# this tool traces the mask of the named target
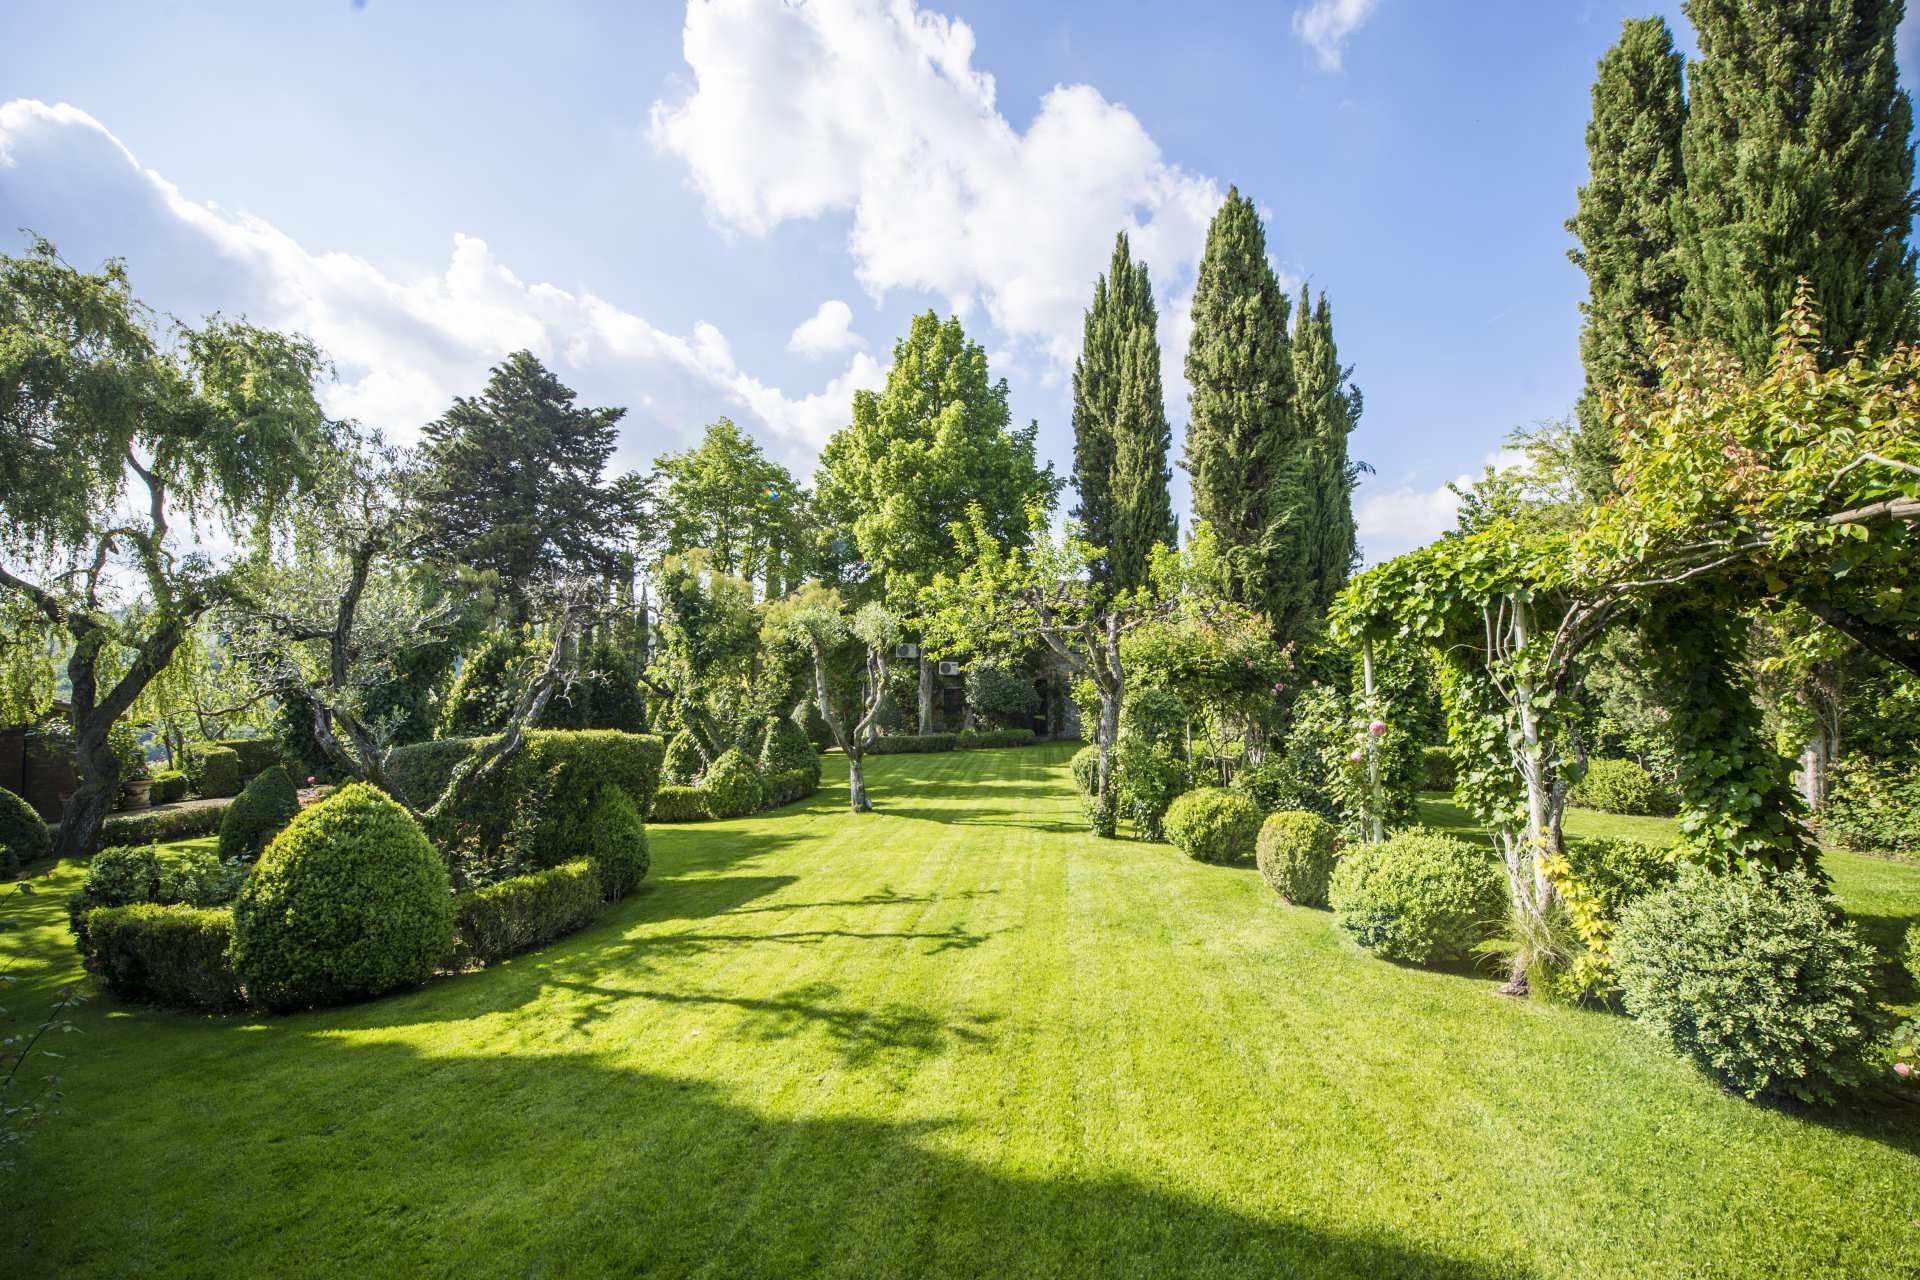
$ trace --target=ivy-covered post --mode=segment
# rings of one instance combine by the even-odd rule
[[[1362,636],[1361,651],[1364,700],[1363,715],[1369,722],[1366,728],[1366,750],[1368,754],[1368,821],[1369,843],[1378,844],[1384,841],[1384,804],[1381,792],[1380,743],[1381,732],[1374,729],[1374,724],[1382,724],[1376,703],[1373,638],[1370,632]]]

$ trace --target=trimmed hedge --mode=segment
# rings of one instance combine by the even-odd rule
[[[1070,767],[1076,788],[1083,797],[1094,795],[1098,774],[1098,746],[1090,745],[1080,749],[1071,758]]]
[[[1261,824],[1261,814],[1251,801],[1243,795],[1221,788],[1199,788],[1177,798],[1165,812],[1164,827],[1168,840],[1188,856],[1203,862],[1223,864],[1252,861]]]
[[[90,915],[97,909],[153,902],[159,893],[161,877],[159,859],[152,846],[108,846],[91,857],[80,891],[68,896],[67,907],[70,927],[84,956],[88,947],[87,932]]]
[[[177,802],[185,798],[188,787],[187,775],[183,771],[175,770],[162,770],[155,773],[151,779],[150,798],[153,804],[165,804]]]
[[[617,901],[627,896],[647,874],[651,864],[645,826],[630,795],[623,788],[608,786],[602,788],[588,822],[588,858],[599,875],[604,896],[608,901]]]
[[[820,757],[802,728],[789,717],[775,717],[768,725],[759,749],[758,762],[761,772],[769,778],[797,770],[809,771],[816,787],[821,773]]]
[[[796,802],[809,796],[819,789],[819,780],[817,771],[801,768],[769,775],[762,780],[766,794],[765,807],[772,808]]]
[[[1591,761],[1585,775],[1572,789],[1568,798],[1572,805],[1614,814],[1647,816],[1669,816],[1677,810],[1677,800],[1668,788],[1635,761],[1603,758]]]
[[[236,901],[234,965],[252,999],[272,1009],[289,1009],[369,997],[426,980],[449,952],[453,931],[453,905],[445,866],[413,818],[382,790],[357,782],[302,812],[269,844]]]
[[[102,824],[102,839],[113,844],[162,843],[214,834],[219,831],[231,801],[225,804],[198,804],[187,807],[110,814]]]
[[[194,762],[192,774],[195,780],[195,789],[202,798],[228,798],[238,795],[242,785],[240,757],[232,748],[215,744],[208,744],[195,748],[190,754],[190,760]]]
[[[1449,747],[1429,745],[1422,748],[1421,790],[1451,792],[1457,787],[1457,768]]]
[[[257,858],[266,845],[299,811],[298,793],[285,767],[276,764],[258,774],[226,810],[219,830],[218,853],[221,860],[237,859],[251,861]]]
[[[959,744],[959,735],[955,733],[935,733],[923,735],[911,735],[895,734],[878,737],[866,749],[867,755],[888,755],[944,752],[956,750]]]
[[[272,738],[216,739],[211,745],[228,749],[236,754],[242,785],[268,769],[285,763],[279,742]]]
[[[604,910],[606,900],[600,871],[588,860],[579,860],[489,885],[459,896],[455,901],[457,957],[487,965],[585,928]]]
[[[1483,850],[1444,834],[1416,827],[1397,834],[1379,844],[1350,847],[1340,859],[1330,884],[1329,901],[1343,928],[1361,945],[1383,956],[1416,964],[1462,961],[1498,927],[1506,909],[1506,890],[1501,874]]]
[[[1031,728],[1011,728],[1013,729],[965,730],[957,734],[957,749],[986,749],[1028,746],[1034,742],[1036,735]]]
[[[656,823],[678,823],[710,820],[714,815],[710,811],[706,792],[696,787],[669,785],[657,789],[649,821]]]
[[[440,739],[397,747],[389,752],[383,766],[385,776],[389,786],[419,808],[429,807],[444,791],[456,768],[474,754],[486,739],[461,737]]]
[[[1331,824],[1317,815],[1298,810],[1271,814],[1260,829],[1256,847],[1256,863],[1264,879],[1287,904],[1325,907],[1331,878],[1337,859],[1338,832]]]
[[[22,798],[11,791],[0,789],[0,874],[10,873],[27,864],[39,861],[47,855],[50,845],[49,831],[37,812]]]
[[[176,904],[137,903],[95,909],[89,913],[82,948],[88,970],[108,989],[125,998],[178,1007],[223,1010],[238,1008],[244,1001],[231,958],[235,919],[231,910]]]
[[[765,798],[765,792],[758,770],[739,748],[731,748],[720,756],[704,775],[700,787],[707,795],[708,809],[715,818],[726,819],[747,815],[761,808]]]

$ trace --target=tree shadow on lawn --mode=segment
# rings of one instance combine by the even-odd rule
[[[1286,1202],[1162,1188],[1104,1168],[1076,1174],[1074,1149],[1022,1150],[996,1168],[1007,1117],[987,1100],[978,1112],[896,1119],[809,1113],[804,1081],[764,1109],[751,1088],[626,1068],[601,1053],[451,1054],[314,1033],[293,1061],[282,1053],[254,1090],[233,1091],[203,1079],[181,1080],[164,1114],[170,1152],[222,1152],[184,1179],[175,1160],[154,1153],[117,1163],[106,1202],[86,1214],[36,1214],[23,1224],[9,1268],[14,1274],[111,1273],[136,1257],[143,1268],[207,1274],[424,1274],[1027,1277],[1037,1276],[1426,1277],[1478,1280],[1529,1275],[1521,1261],[1469,1262],[1364,1225],[1319,1226],[1288,1221]],[[851,1103],[824,1096],[819,1105],[866,1109],[890,1103],[884,1087]],[[61,1180],[69,1174],[29,1161],[28,1176]],[[795,1015],[776,1007],[766,1014],[774,1026]]]
[[[1904,953],[1906,932],[1914,922],[1913,917],[1862,914],[1849,911],[1845,916],[1857,925],[1863,938],[1873,947],[1879,958],[1878,968],[1882,983],[1881,997],[1892,1004],[1909,1004],[1920,1000],[1920,992],[1902,960]]]

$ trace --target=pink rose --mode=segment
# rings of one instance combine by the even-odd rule
[[[1349,754],[1348,760],[1353,763],[1359,763],[1363,758],[1363,752],[1357,749]]]
[[[1911,1077],[1913,1069],[1910,1064],[1903,1062],[1894,1063],[1893,1069],[1896,1075],[1904,1080]]]
[[[1375,719],[1369,727],[1369,731],[1373,737],[1382,737],[1387,731],[1388,726],[1383,721]]]
[[[316,776],[310,774],[305,781],[310,785],[313,785],[316,781]]]

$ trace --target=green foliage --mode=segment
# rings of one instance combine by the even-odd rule
[[[802,728],[789,716],[775,716],[768,724],[758,751],[758,764],[762,773],[770,779],[789,772],[802,771],[810,776],[809,791],[818,784],[821,768],[820,758]]]
[[[1625,21],[1620,40],[1601,58],[1592,91],[1592,112],[1586,133],[1589,179],[1579,190],[1577,211],[1566,226],[1580,243],[1568,255],[1589,279],[1579,346],[1587,384],[1578,408],[1578,454],[1581,490],[1595,501],[1613,489],[1613,468],[1617,461],[1605,398],[1622,383],[1652,385],[1658,381],[1648,324],[1672,324],[1680,313],[1684,279],[1674,209],[1685,188],[1680,144],[1686,117],[1682,58],[1664,19],[1655,17]]]
[[[24,799],[10,791],[0,788],[0,874],[5,874],[45,858],[50,848],[50,837],[46,826],[38,814]]]
[[[1613,942],[1622,1001],[1631,1015],[1720,1082],[1748,1097],[1788,1095],[1810,1102],[1833,1102],[1839,1090],[1862,1079],[1862,1055],[1878,1029],[1879,1015],[1873,992],[1873,953],[1816,882],[1804,873],[1790,872],[1764,878],[1687,867],[1676,883],[1625,906]]]
[[[957,736],[956,747],[961,750],[1017,747],[1031,745],[1036,739],[1036,733],[1030,728],[1011,728],[988,730],[963,730]]]
[[[618,648],[603,640],[589,648],[571,685],[563,691],[557,688],[541,718],[538,727],[575,730],[604,729],[638,734],[646,732],[645,707],[632,666]]]
[[[154,804],[167,804],[176,802],[185,798],[188,786],[187,775],[181,770],[160,770],[153,775],[150,797]]]
[[[1484,851],[1437,832],[1416,828],[1399,832],[1377,845],[1348,846],[1333,874],[1328,899],[1342,926],[1359,944],[1385,957],[1419,965],[1460,962],[1499,926],[1507,911],[1500,874]]]
[[[1256,844],[1256,863],[1264,879],[1288,905],[1325,906],[1337,856],[1338,834],[1334,827],[1316,814],[1296,811],[1269,814],[1260,829]]]
[[[158,895],[160,887],[160,867],[156,851],[150,846],[110,846],[101,850],[90,859],[80,891],[70,896],[67,902],[69,924],[84,954],[89,920],[94,909],[153,902]]]
[[[765,775],[763,779],[766,794],[765,807],[772,808],[789,804],[813,794],[819,787],[818,770],[794,769]]]
[[[649,820],[655,824],[706,821],[714,816],[709,807],[707,792],[698,787],[667,785],[656,790]]]
[[[601,872],[588,860],[579,860],[498,882],[460,895],[454,902],[457,956],[484,966],[585,928],[603,912],[606,903]]]
[[[1097,279],[1093,300],[1086,313],[1082,346],[1073,374],[1074,483],[1080,499],[1073,512],[1089,542],[1105,551],[1094,566],[1097,581],[1105,587],[1129,590],[1147,585],[1152,547],[1174,545],[1176,538],[1167,455],[1172,440],[1164,408],[1156,311],[1146,263],[1133,261],[1125,231],[1118,234],[1109,272]]]
[[[530,732],[520,752],[509,762],[493,796],[481,795],[456,820],[485,853],[505,848],[516,862],[530,867],[549,868],[576,859],[593,846],[592,821],[595,802],[605,787],[623,790],[638,813],[645,813],[658,786],[663,749],[659,738],[607,730]]]
[[[191,1009],[232,1010],[244,1003],[231,958],[234,929],[233,911],[180,904],[165,905],[144,902],[90,911],[83,949],[88,969],[112,992],[128,999]]]
[[[975,713],[991,725],[1005,727],[1028,727],[1040,708],[1040,700],[1033,678],[1024,670],[988,662],[976,662],[966,672],[966,701]]]
[[[1119,814],[1131,822],[1141,837],[1150,840],[1162,840],[1165,815],[1175,800],[1192,788],[1194,776],[1189,764],[1164,742],[1155,742],[1142,735],[1123,734],[1114,752],[1113,765],[1117,772],[1115,797]]]
[[[600,791],[588,820],[588,857],[599,877],[605,899],[617,902],[632,892],[649,871],[650,859],[646,830],[635,802],[626,790],[617,786],[605,786]]]
[[[137,732],[131,724],[123,721],[115,724],[109,736],[109,742],[117,768],[116,776],[118,782],[123,783],[146,779],[149,774],[145,752]]]
[[[1363,695],[1351,695],[1332,685],[1316,685],[1297,698],[1284,756],[1288,777],[1299,807],[1334,818],[1348,840],[1365,840],[1376,805],[1384,827],[1402,826],[1412,821],[1424,757],[1416,736],[1405,727],[1398,707],[1384,694],[1369,702]],[[1379,760],[1379,794],[1374,794],[1370,756]],[[1370,731],[1376,717],[1388,730],[1378,737]]]
[[[269,840],[287,825],[299,811],[299,801],[296,789],[284,766],[275,765],[256,776],[226,810],[220,828],[218,849],[220,859],[256,859]]]
[[[211,745],[232,750],[236,756],[240,780],[243,785],[265,770],[283,763],[278,742],[271,737],[241,738],[228,737],[215,741]]]
[[[1819,816],[1822,835],[1843,848],[1868,852],[1886,852],[1910,855],[1920,852],[1920,774],[1911,760],[1903,762],[1856,759],[1845,762],[1835,769],[1832,791]]]
[[[1296,760],[1287,755],[1271,756],[1258,764],[1244,766],[1235,771],[1230,785],[1232,789],[1247,796],[1260,812],[1307,811],[1329,820],[1337,818],[1337,811],[1324,790],[1317,782],[1310,785],[1305,780],[1317,773],[1319,756],[1316,749],[1308,761]]]
[[[746,579],[766,577],[768,598],[780,596],[782,584],[796,583],[805,571],[809,524],[805,492],[788,469],[768,459],[755,440],[724,416],[708,426],[698,448],[656,459],[656,522],[663,527],[665,552],[677,556],[698,549],[708,552],[718,572]]]
[[[235,904],[233,963],[252,999],[270,1008],[287,1009],[365,998],[424,981],[447,956],[453,939],[453,906],[446,868],[422,831],[404,809],[376,788],[356,782],[304,811],[269,844]]]
[[[195,749],[192,756],[198,763],[198,778],[196,789],[200,796],[206,798],[225,798],[237,796],[242,788],[240,761],[238,754],[231,747],[209,744]]]
[[[1456,784],[1457,772],[1450,750],[1444,746],[1429,745],[1421,748],[1421,790],[1452,792]]]
[[[1911,336],[1909,310],[1915,262],[1908,243],[1915,208],[1911,101],[1899,84],[1896,50],[1903,4],[1896,0],[1779,0],[1762,8],[1736,0],[1690,0],[1685,8],[1702,54],[1688,69],[1689,100],[1682,148],[1687,180],[1680,221],[1686,278],[1685,313],[1692,331],[1726,344],[1749,369],[1767,363],[1776,322],[1803,281],[1816,292],[1828,316],[1827,349],[1834,364],[1858,345],[1874,355]]]
[[[1680,865],[1675,850],[1638,841],[1617,839],[1588,839],[1568,842],[1563,854],[1543,860],[1546,873],[1551,877],[1579,943],[1579,954],[1570,956],[1557,982],[1564,994],[1581,999],[1603,997],[1612,991],[1614,960],[1612,941],[1621,913],[1628,904],[1674,882]]]
[[[1362,392],[1350,383],[1350,368],[1341,365],[1326,292],[1312,306],[1308,288],[1303,284],[1295,318],[1292,348],[1297,415],[1305,446],[1300,459],[1302,506],[1296,518],[1303,527],[1303,550],[1310,619],[1318,621],[1350,578],[1358,557],[1357,528],[1352,507],[1352,494],[1359,469],[1350,461],[1348,437],[1357,427],[1363,408]]]
[[[183,904],[196,907],[208,907],[228,901],[234,896],[244,878],[244,869],[225,863],[214,853],[200,849],[187,849],[161,861],[154,901],[165,904]]]
[[[1220,788],[1200,788],[1180,796],[1167,808],[1163,824],[1167,839],[1190,857],[1203,862],[1227,864],[1252,862],[1261,823],[1261,814],[1245,796]]]
[[[1905,967],[1916,986],[1920,986],[1920,922],[1909,926],[1905,936],[1904,957]]]
[[[158,843],[215,834],[223,821],[227,805],[197,805],[186,808],[130,811],[110,815],[102,825],[102,838],[116,844]]]
[[[474,755],[486,739],[477,737],[439,739],[396,747],[389,752],[383,764],[383,772],[390,787],[416,807],[427,808],[438,799],[452,780],[455,770]]]
[[[701,789],[707,793],[709,809],[713,817],[723,819],[740,817],[758,810],[764,801],[764,790],[758,769],[750,759],[736,747],[722,754],[707,771],[702,780]]]
[[[683,729],[674,735],[666,747],[662,771],[662,778],[674,785],[689,786],[705,771],[706,763],[690,730]]]
[[[1585,774],[1569,792],[1569,802],[1577,806],[1615,814],[1650,816],[1670,816],[1676,808],[1675,797],[1639,763],[1631,760],[1603,758],[1591,761]]]
[[[1310,615],[1314,586],[1308,581],[1307,530],[1301,514],[1305,497],[1303,432],[1295,397],[1295,374],[1289,327],[1290,304],[1268,259],[1264,231],[1253,203],[1234,188],[1212,221],[1196,279],[1185,371],[1191,387],[1184,465],[1191,475],[1193,514],[1213,527],[1229,563],[1233,598],[1265,615],[1282,641],[1298,638]]]
[[[498,731],[506,724],[526,676],[527,667],[534,661],[527,632],[518,628],[502,628],[487,632],[476,650],[468,654],[451,688],[441,715],[439,733],[444,738],[480,735]]]
[[[1070,769],[1077,790],[1083,796],[1090,796],[1096,793],[1099,751],[1096,746],[1089,745],[1076,751],[1070,761]]]
[[[866,754],[875,755],[917,754],[954,751],[960,746],[958,733],[931,733],[927,734],[890,734],[876,738],[866,749]]]

